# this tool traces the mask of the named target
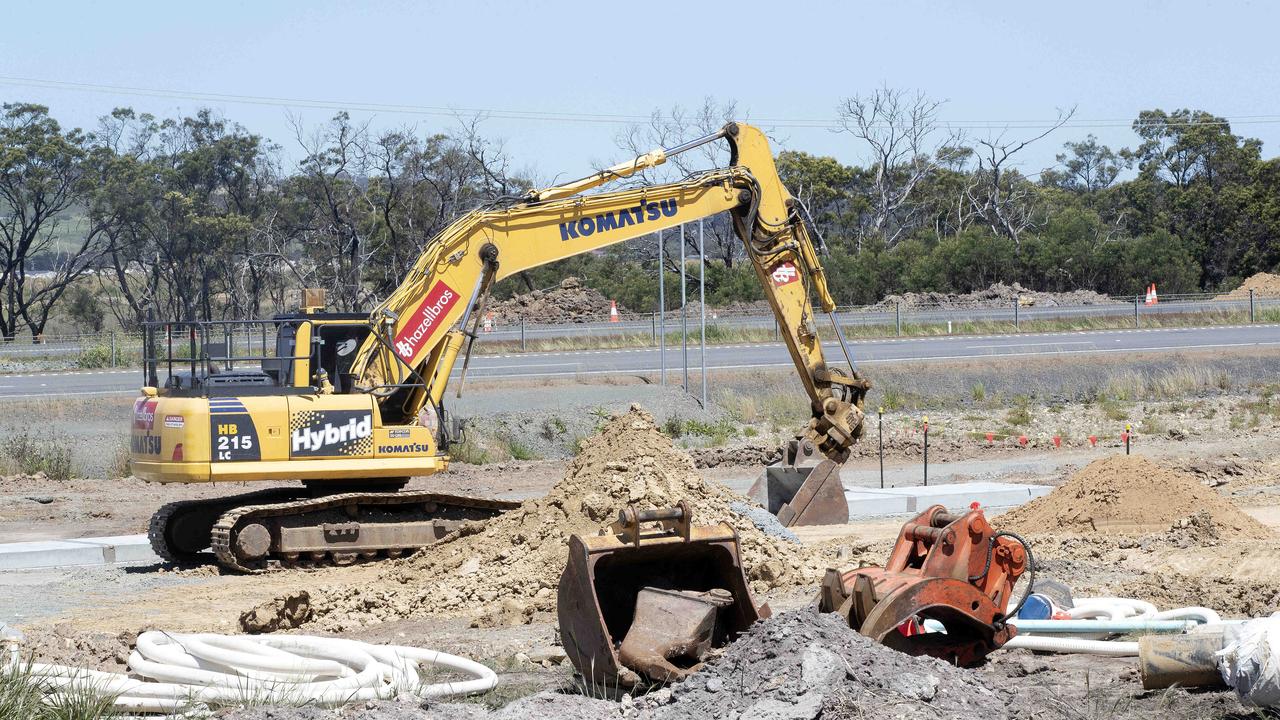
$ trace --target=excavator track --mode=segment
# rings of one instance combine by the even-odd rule
[[[147,535],[153,552],[165,561],[175,563],[192,563],[202,561],[210,544],[210,533],[218,518],[231,509],[239,505],[269,502],[279,502],[308,495],[304,488],[275,488],[225,497],[197,500],[184,500],[167,503],[155,512],[150,519]]]
[[[473,498],[426,492],[340,493],[312,498],[234,507],[221,515],[211,529],[211,547],[220,565],[243,573],[259,573],[280,567],[342,566],[384,557],[397,557],[436,542],[469,521],[488,519],[519,506],[518,502]]]

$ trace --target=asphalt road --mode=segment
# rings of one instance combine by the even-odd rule
[[[1247,325],[1188,328],[1164,328],[999,335],[863,340],[850,344],[859,365],[905,361],[935,361],[1005,357],[1089,356],[1102,354],[1280,347],[1280,325]],[[658,349],[597,350],[474,356],[468,374],[468,378],[531,378],[588,376],[608,374],[647,374],[660,372],[661,361]],[[136,392],[142,379],[139,369],[14,375],[0,375],[0,399],[104,395]],[[781,343],[708,346],[706,360],[708,368],[724,370],[791,366],[790,359]],[[681,372],[684,361],[680,346],[668,346],[665,361],[669,372]],[[697,345],[689,346],[689,366],[696,369],[700,365]],[[839,345],[825,345],[829,358],[840,358]]]

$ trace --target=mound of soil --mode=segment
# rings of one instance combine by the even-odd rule
[[[642,716],[658,718],[864,718],[868,720],[887,720],[891,718],[1028,717],[1036,715],[1027,694],[1017,692],[1013,683],[990,684],[980,681],[979,675],[933,658],[909,656],[879,644],[853,630],[835,614],[821,615],[807,609],[780,614],[758,623],[700,671],[668,692],[651,693],[635,700]]]
[[[677,449],[658,429],[651,414],[634,404],[630,411],[611,418],[596,435],[587,439],[563,479],[545,496],[523,502],[520,508],[483,523],[475,523],[388,570],[387,583],[332,592],[323,604],[321,626],[333,629],[349,622],[426,615],[469,616],[477,628],[529,623],[536,613],[555,611],[557,582],[567,560],[567,540],[571,534],[593,535],[617,519],[619,511],[631,503],[641,508],[673,506],[682,499],[690,504],[696,526],[726,521],[739,532],[743,566],[754,591],[818,583],[824,569],[834,558],[835,548],[809,549],[761,530],[750,520],[730,507],[747,499],[721,486],[704,482],[688,454]]]
[[[1260,272],[1244,280],[1238,288],[1227,293],[1219,295],[1216,299],[1231,300],[1239,300],[1248,299],[1250,290],[1254,290],[1255,296],[1280,296],[1280,275],[1263,272]]]
[[[1023,306],[1076,306],[1108,303],[1110,298],[1090,290],[1080,290],[1058,293],[1029,290],[1016,283],[1009,285],[997,283],[985,289],[963,294],[932,292],[918,293],[910,292],[899,295],[888,295],[871,309],[890,309],[897,305],[910,308],[920,306],[948,308],[967,308],[1010,307],[1015,300]]]
[[[598,321],[609,317],[611,301],[598,290],[584,286],[578,278],[568,276],[557,287],[547,290],[536,290],[493,303],[488,309],[495,322],[502,324],[518,323],[522,318],[532,323],[554,323]],[[631,315],[619,306],[619,315]]]
[[[1180,574],[1146,574],[1121,585],[1117,590],[1119,596],[1141,598],[1156,604],[1160,609],[1194,606],[1203,606],[1215,609],[1226,618],[1252,618],[1270,616],[1280,605],[1280,582],[1226,576],[1208,577]]]
[[[995,523],[997,527],[1023,533],[1068,532],[1141,533],[1185,529],[1192,532],[1203,523],[1183,523],[1184,519],[1194,516],[1210,520],[1215,533],[1224,539],[1247,538],[1273,538],[1271,531],[1224,499],[1193,476],[1158,465],[1139,455],[1114,455],[1091,463],[1049,494],[1002,515]]]
[[[760,445],[745,445],[733,447],[692,448],[688,452],[697,468],[710,468],[722,466],[764,466],[780,461],[783,456],[783,447],[775,445],[766,446]]]
[[[1272,485],[1278,483],[1276,469],[1259,460],[1213,457],[1211,458],[1189,458],[1175,463],[1173,467],[1196,477],[1204,484],[1210,487],[1229,485],[1229,489],[1245,488],[1263,485]]]

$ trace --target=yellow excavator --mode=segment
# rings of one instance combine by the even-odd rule
[[[302,484],[214,499],[170,503],[152,517],[149,535],[156,554],[170,561],[192,561],[209,549],[226,568],[253,573],[281,565],[342,564],[401,554],[434,542],[468,520],[490,517],[515,506],[509,502],[403,490],[408,478],[447,470],[449,445],[460,438],[461,425],[445,411],[445,388],[466,345],[463,378],[489,293],[497,281],[524,270],[727,211],[760,281],[813,409],[809,425],[751,492],[786,525],[847,521],[848,510],[837,471],[863,427],[862,403],[870,384],[858,376],[838,324],[808,214],[781,184],[765,134],[752,126],[731,122],[717,132],[670,149],[659,149],[575,181],[530,192],[463,215],[429,243],[399,287],[369,314],[324,313],[322,294],[307,290],[300,311],[261,321],[151,322],[146,325],[145,385],[135,403],[131,437],[131,470],[141,479],[165,483],[290,481]],[[663,163],[672,156],[721,139],[731,147],[731,164],[667,184],[590,193],[595,188]],[[846,357],[848,371],[826,363],[811,298],[816,296]]]

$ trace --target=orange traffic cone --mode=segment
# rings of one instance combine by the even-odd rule
[[[1151,304],[1158,304],[1158,295],[1157,288],[1154,282],[1151,287]]]
[[[619,316],[615,300],[611,300],[610,317],[609,322],[614,323],[619,322]]]
[[[1152,286],[1149,285],[1146,290],[1145,299],[1145,305],[1149,306],[1153,304],[1153,295]]]

